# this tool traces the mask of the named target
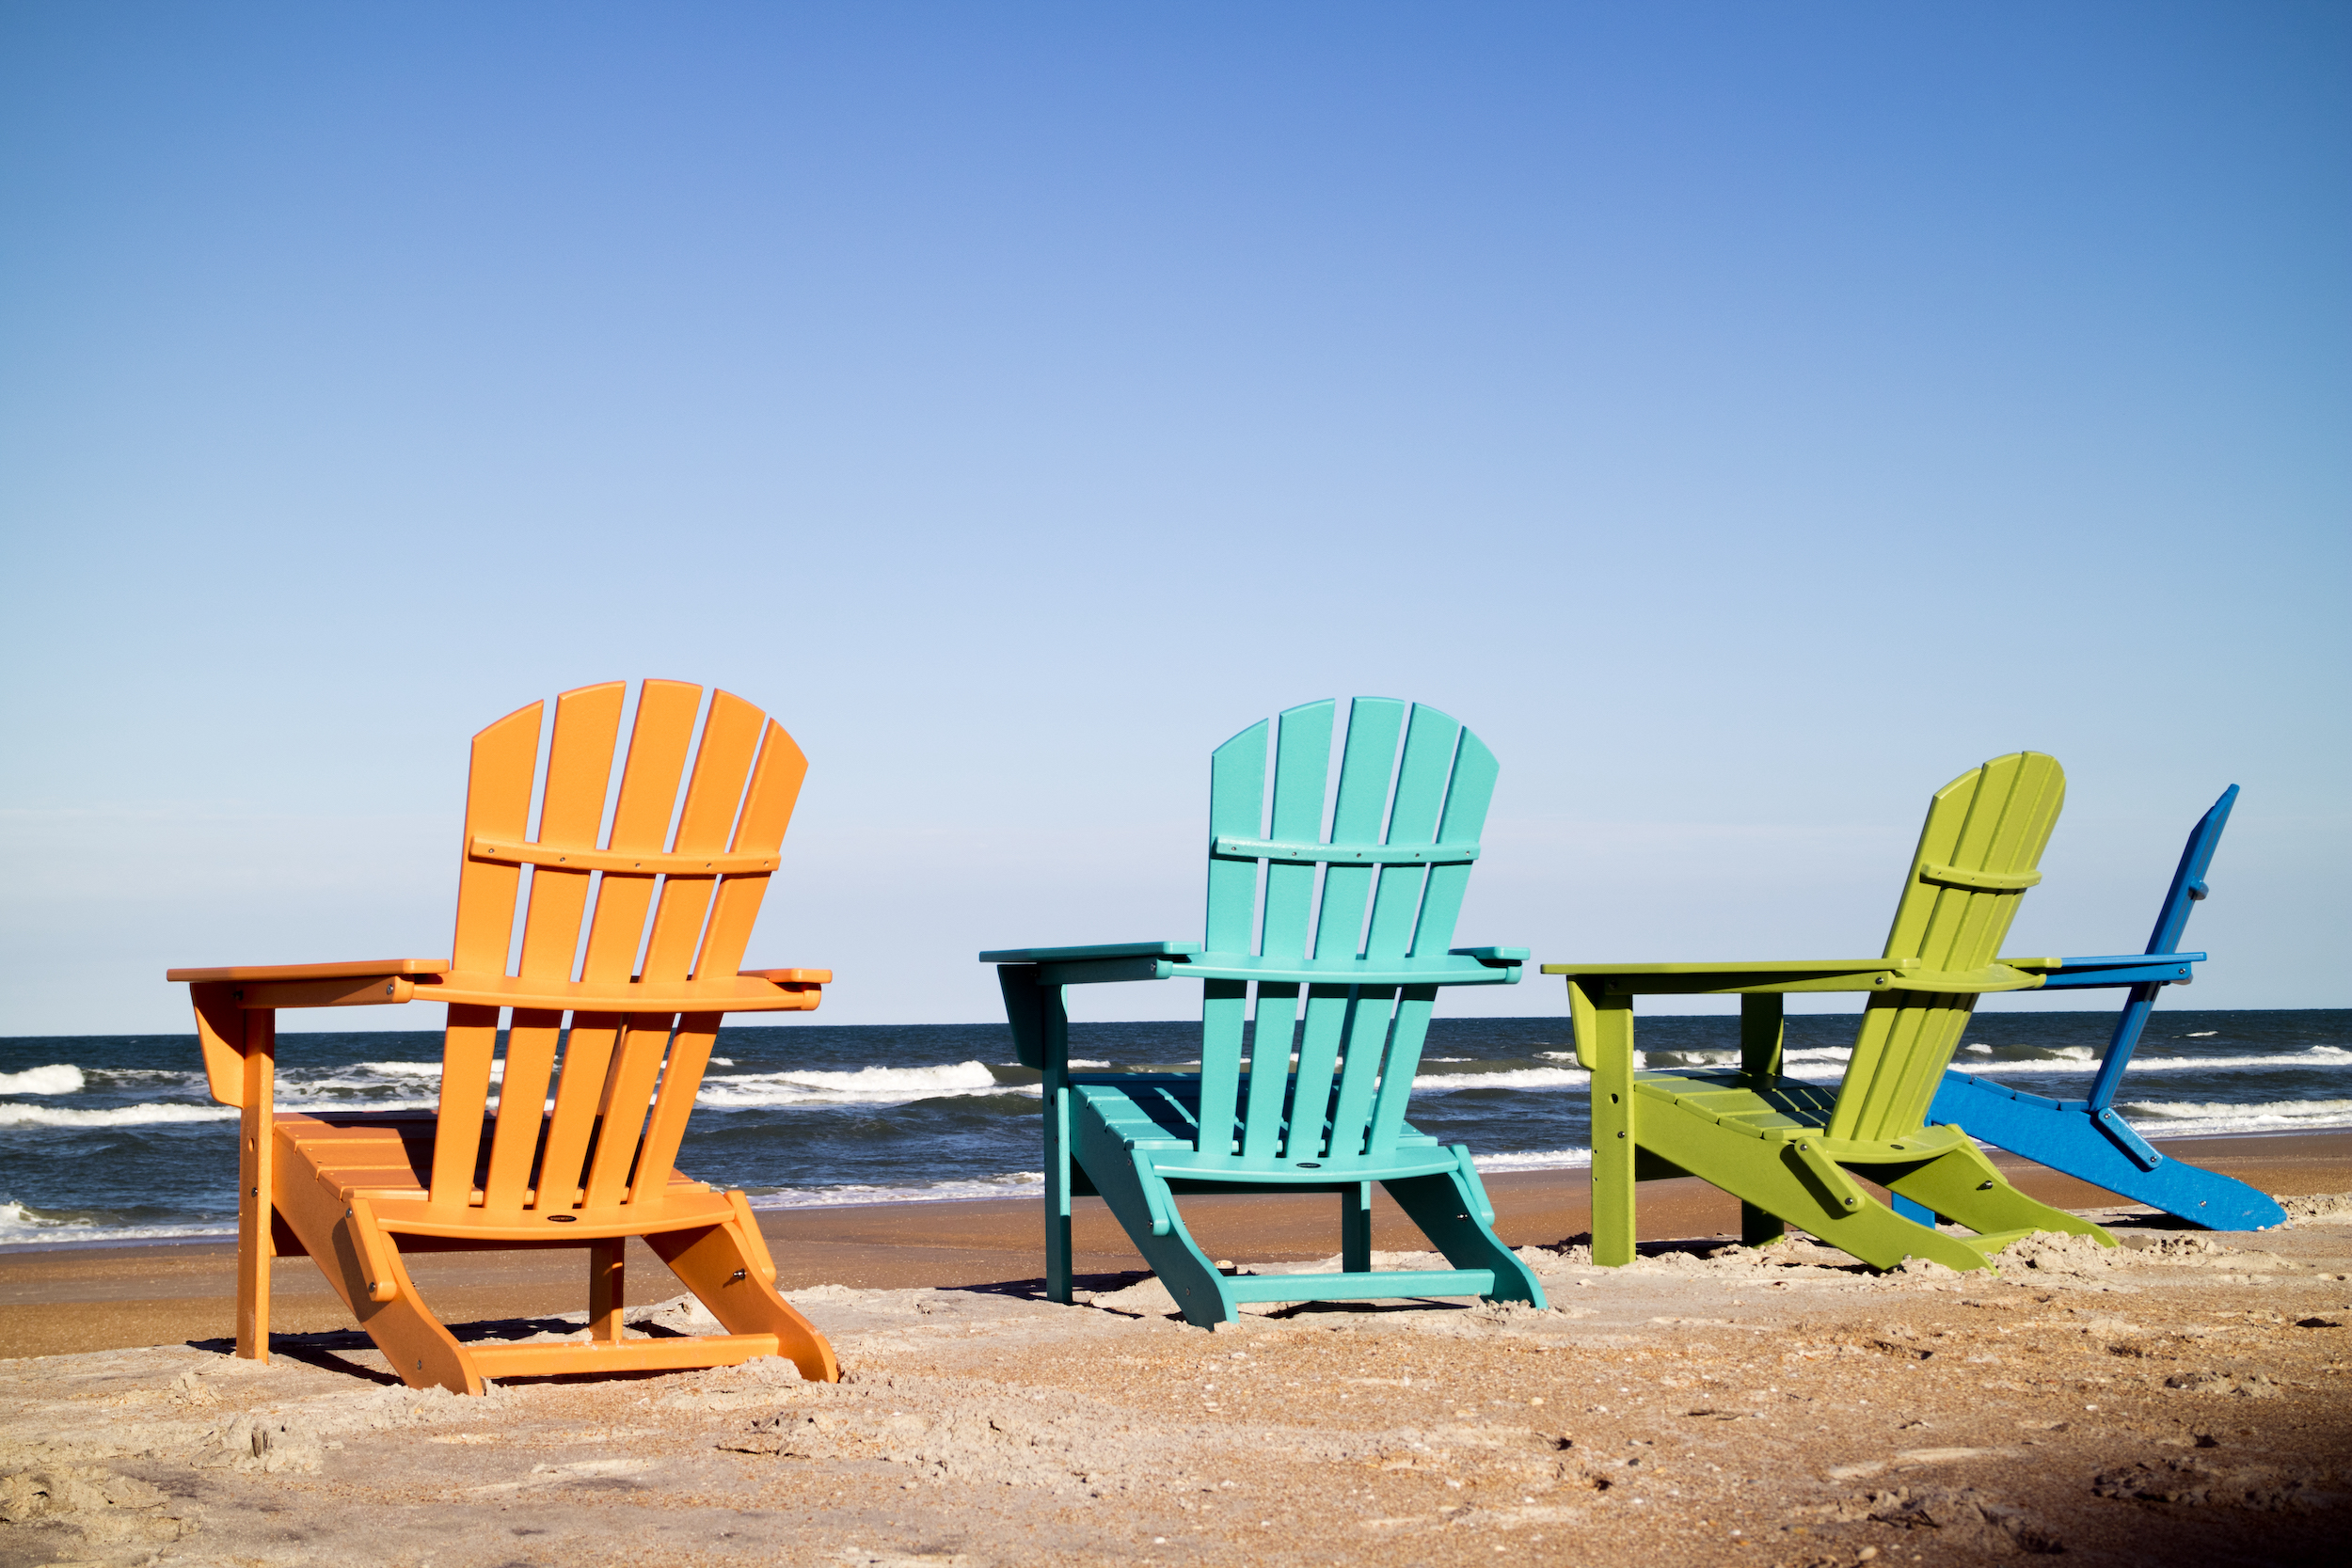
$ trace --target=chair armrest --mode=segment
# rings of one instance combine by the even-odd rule
[[[1524,963],[1531,956],[1531,949],[1517,947],[1491,946],[1457,947],[1449,949],[1449,955],[1472,958],[1483,964],[1518,966]]]
[[[831,971],[803,969],[742,971],[723,980],[644,984],[641,981],[596,983],[456,972],[450,960],[400,959],[331,964],[172,970],[167,977],[208,988],[236,1009],[248,1010],[402,1004],[413,1000],[551,1010],[678,1012],[807,1010],[817,1006],[816,990],[833,979]]]
[[[403,1004],[412,1000],[420,980],[428,986],[453,970],[452,959],[364,959],[335,963],[172,969],[167,972],[167,981],[196,986],[229,988],[230,1004],[246,1010]]]
[[[1621,964],[1546,964],[1540,973],[1598,982],[1600,989],[1622,994],[1748,993],[1901,990],[1967,993],[2037,989],[2044,983],[2042,976],[1996,963],[1965,973],[1929,970],[1915,958],[1882,959],[1765,960],[1743,962]]]
[[[2191,984],[2194,963],[2205,960],[2207,954],[2198,952],[2058,958],[2000,958],[2000,964],[2042,975],[2043,990],[2122,988],[2142,984]]]
[[[1202,942],[1143,942],[1085,946],[1044,947],[982,951],[977,957],[979,962],[997,964],[1023,964],[1149,957],[1187,957],[1203,952]]]
[[[259,982],[442,974],[455,967],[450,958],[431,959],[381,959],[313,964],[202,968],[178,968],[167,970],[166,979],[172,983],[213,983]]]
[[[1600,989],[1626,994],[1740,991],[1868,990],[1886,989],[1893,974],[1919,968],[1917,960],[1864,959],[1773,960],[1679,963],[1551,963],[1541,966],[1540,974],[1565,976],[1572,984],[1581,979],[1597,982]]]
[[[1047,961],[1038,965],[1036,983],[1048,986],[1183,978],[1320,986],[1442,986],[1518,983],[1521,966],[1509,960],[1491,963],[1454,953],[1438,958],[1267,958],[1249,954],[1201,953],[1191,956],[1156,956],[1148,953],[1125,958],[1099,958]]]

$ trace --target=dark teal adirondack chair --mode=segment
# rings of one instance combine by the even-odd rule
[[[1497,772],[1493,756],[1476,736],[1436,709],[1376,697],[1352,701],[1337,785],[1329,783],[1335,702],[1309,704],[1248,727],[1213,753],[1206,943],[1167,942],[992,951],[1021,1061],[1043,1072],[1047,1290],[1053,1301],[1071,1302],[1070,1197],[1099,1193],[1194,1325],[1232,1322],[1240,1303],[1469,1295],[1544,1305],[1534,1275],[1492,1233],[1493,1212],[1466,1146],[1442,1146],[1404,1120],[1438,989],[1451,985],[1517,983],[1525,949],[1449,947]],[[1173,977],[1204,980],[1201,1065],[1196,1073],[1071,1072],[1064,986]],[[1223,1276],[1187,1233],[1177,1198],[1200,1193],[1332,1193],[1340,1197],[1343,1273]],[[1379,1182],[1454,1267],[1429,1271],[1371,1271],[1371,1187]],[[1269,824],[1265,784],[1270,738],[1276,761]]]

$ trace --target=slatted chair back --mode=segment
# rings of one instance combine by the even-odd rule
[[[1199,1150],[1230,1153],[1245,1164],[1319,1159],[1338,1164],[1394,1150],[1438,987],[1350,986],[1345,966],[1403,958],[1440,958],[1448,952],[1497,774],[1495,758],[1476,736],[1436,708],[1389,699],[1356,698],[1350,705],[1336,779],[1331,767],[1336,703],[1327,700],[1293,708],[1244,730],[1213,753],[1207,952],[1334,961],[1331,983],[1300,984],[1257,983],[1253,1031],[1248,1029],[1250,982],[1205,980]],[[1241,1095],[1246,1034],[1255,1035],[1245,1104]]]
[[[784,729],[742,699],[715,690],[696,742],[701,687],[650,678],[643,683],[616,792],[611,786],[628,684],[620,681],[566,691],[557,699],[542,788],[534,790],[546,704],[528,705],[479,732],[472,743],[453,960],[456,973],[548,982],[726,982],[736,975],[806,770],[806,759]],[[515,1213],[630,1208],[643,1215],[660,1208],[722,1014],[571,1011],[513,1008],[487,1151],[483,1148],[501,1007],[450,1006],[429,1203]]]
[[[2026,891],[2042,879],[2037,868],[2064,800],[2064,774],[2055,758],[2028,752],[1995,758],[1936,792],[1882,957],[1915,959],[1928,970],[1964,974],[1994,963]],[[1891,1140],[1918,1131],[1972,1013],[1977,995],[1897,990],[1873,993],[1826,1132],[1834,1139]]]

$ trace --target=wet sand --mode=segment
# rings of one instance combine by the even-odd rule
[[[401,1388],[302,1259],[280,1262],[276,1354],[265,1368],[224,1354],[228,1247],[79,1249],[0,1258],[9,1355],[0,1366],[0,1568],[18,1563],[1577,1563],[1848,1565],[2007,1561],[2059,1550],[2076,1563],[2332,1563],[2352,1482],[2352,1199],[2302,1197],[2292,1227],[2255,1235],[2183,1231],[2027,1173],[2028,1191],[2101,1214],[2126,1243],[2107,1252],[2076,1239],[2019,1243],[1997,1276],[1915,1266],[1880,1276],[1802,1239],[1761,1252],[1728,1244],[1737,1209],[1692,1182],[1644,1186],[1645,1259],[1622,1271],[1590,1266],[1581,1172],[1525,1172],[1492,1179],[1502,1229],[1544,1280],[1550,1310],[1414,1301],[1271,1309],[1214,1334],[1182,1326],[1100,1210],[1080,1217],[1081,1305],[1038,1300],[1035,1205],[1007,1202],[790,1212],[765,1216],[787,1291],[834,1340],[848,1374],[840,1386],[802,1385],[784,1364],[573,1383],[511,1384],[478,1401]],[[424,1290],[468,1337],[506,1339],[579,1332],[580,1269],[428,1257]],[[1243,1269],[1336,1250],[1327,1202],[1215,1204],[1191,1201],[1205,1241]],[[2352,1189],[2352,1136],[2200,1140],[2186,1151],[2285,1196]],[[704,1330],[681,1302],[639,1316],[641,1331]],[[630,1268],[641,1294],[668,1295],[667,1275],[647,1257]]]
[[[233,1332],[233,1244],[198,1243],[0,1252],[0,1358],[199,1341]],[[1008,1285],[1041,1276],[1041,1228],[1036,1200],[1007,1199],[763,1212],[761,1219],[786,1292],[831,1283],[862,1290]],[[585,1265],[578,1254],[421,1255],[410,1264],[421,1290],[447,1322],[569,1312],[584,1306]],[[1337,1247],[1336,1205],[1328,1198],[1186,1198],[1186,1221],[1212,1256],[1248,1264],[1320,1257]],[[2352,1133],[2185,1139],[2159,1146],[2280,1196],[2352,1189]],[[1500,1172],[1485,1179],[1507,1244],[1549,1246],[1590,1228],[1590,1194],[1584,1170]],[[1639,1209],[1645,1239],[1737,1234],[1737,1201],[1695,1180],[1644,1183]],[[281,1333],[315,1332],[348,1326],[344,1309],[307,1258],[276,1262],[272,1326]],[[1073,1221],[1078,1272],[1107,1276],[1142,1268],[1141,1261],[1099,1200],[1080,1199]],[[2008,1156],[1994,1156],[2029,1195],[2071,1211],[2122,1203],[2115,1196]],[[1376,1198],[1375,1246],[1398,1249],[1424,1244],[1384,1195]],[[674,1280],[643,1243],[631,1243],[626,1270],[642,1290],[671,1295]]]

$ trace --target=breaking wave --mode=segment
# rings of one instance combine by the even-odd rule
[[[70,1094],[82,1092],[87,1083],[83,1069],[72,1064],[53,1064],[13,1072],[0,1072],[0,1093],[11,1093],[43,1095]]]
[[[928,1067],[871,1067],[849,1071],[811,1070],[724,1075],[706,1079],[696,1103],[718,1110],[803,1105],[880,1105],[942,1098],[1039,1092],[1036,1085],[1003,1082],[988,1065],[976,1059],[949,1065]]]
[[[0,1101],[0,1127],[39,1126],[64,1128],[90,1128],[206,1122],[236,1119],[240,1114],[236,1108],[214,1105],[147,1104],[87,1110]]]

